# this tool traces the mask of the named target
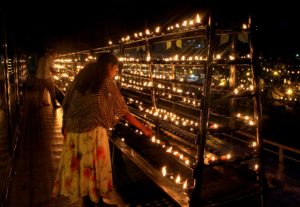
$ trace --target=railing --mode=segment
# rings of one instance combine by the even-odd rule
[[[292,147],[287,146],[282,144],[276,143],[276,142],[264,139],[264,143],[267,144],[271,145],[278,148],[278,152],[265,148],[263,149],[274,154],[280,155],[279,156],[279,164],[282,165],[284,164],[284,158],[286,158],[296,162],[300,163],[300,160],[296,158],[294,158],[290,156],[285,155],[285,153],[283,152],[288,151],[297,154],[300,156],[300,150]]]
[[[264,145],[264,150],[273,154],[275,154],[279,156],[278,160],[279,164],[279,165],[283,166],[284,164],[284,160],[285,158],[296,162],[300,163],[300,159],[295,158],[287,155],[285,155],[285,151],[291,152],[296,154],[300,156],[300,149],[298,149],[288,146],[266,139],[263,139]],[[273,147],[277,147],[278,149],[278,151],[273,151],[275,150],[266,148],[266,144],[270,145]],[[238,133],[242,134],[245,136],[251,137],[251,138],[255,139],[255,137],[248,134],[244,133],[240,131]]]

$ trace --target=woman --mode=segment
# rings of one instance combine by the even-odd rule
[[[75,202],[81,199],[83,206],[107,206],[102,200],[102,198],[109,198],[109,195],[112,190],[112,173],[109,146],[109,142],[107,134],[107,129],[114,126],[122,117],[138,128],[147,136],[153,136],[153,131],[142,124],[129,112],[126,104],[114,80],[118,66],[118,61],[117,57],[110,53],[103,53],[98,59],[96,63],[91,63],[77,75],[65,97],[63,104],[64,117],[63,118],[63,130],[65,132],[65,142],[60,164],[54,185],[53,196],[55,197],[60,194],[70,197],[71,202]]]

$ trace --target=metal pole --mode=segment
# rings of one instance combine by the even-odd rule
[[[201,206],[201,194],[203,178],[202,179],[204,168],[204,161],[206,141],[209,116],[209,111],[211,91],[212,70],[213,68],[213,46],[212,44],[214,39],[215,33],[215,27],[213,19],[212,12],[209,17],[207,28],[208,48],[207,54],[206,75],[204,87],[203,98],[202,100],[203,104],[202,111],[200,117],[200,132],[197,139],[198,148],[197,151],[197,163],[193,173],[195,186],[191,196],[190,205],[192,207]]]
[[[230,124],[231,129],[235,129],[236,126],[235,117],[234,113],[236,112],[236,101],[235,99],[231,99],[230,102],[231,117]],[[236,64],[231,64],[230,67],[230,74],[229,85],[231,89],[235,88],[236,86]],[[232,54],[234,58],[233,62],[235,62],[236,50],[236,48],[237,34],[233,33],[235,34],[232,34],[231,52],[231,56]]]
[[[259,66],[257,52],[255,49],[255,34],[256,36],[254,25],[252,21],[254,17],[249,16],[249,21],[248,23],[250,27],[250,56],[252,63],[253,80],[255,95],[254,100],[254,104],[255,114],[254,114],[256,122],[256,135],[258,146],[259,168],[259,185],[261,204],[262,207],[264,206],[264,187],[266,184],[265,170],[264,166],[263,157],[263,147],[262,126],[261,128],[262,120],[262,112],[261,95],[261,91],[259,75]]]
[[[151,98],[154,109],[157,110],[156,99],[155,94],[155,90],[153,78],[153,66],[151,58],[151,53],[149,42],[149,40],[148,39],[144,40],[146,41],[146,52],[147,58],[150,58],[150,59],[146,61],[150,63],[148,63],[150,73],[150,77],[148,78],[150,78],[151,86]]]
[[[7,42],[6,29],[6,18],[4,15],[3,28],[3,50],[4,68],[5,86],[5,100],[6,108],[7,122],[8,131],[7,133],[8,137],[9,151],[11,155],[12,153],[12,135],[11,126],[10,119],[11,121],[10,107],[9,92],[10,94],[9,81],[8,62]]]

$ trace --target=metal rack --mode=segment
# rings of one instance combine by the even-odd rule
[[[66,74],[64,80],[62,75],[56,78],[61,87],[67,87],[68,79],[72,81],[78,70],[73,68],[82,68],[85,63],[104,51],[111,51],[118,55],[122,65],[116,78],[126,101],[131,111],[138,119],[154,128],[157,135],[149,140],[143,136],[141,132],[131,127],[125,121],[118,124],[113,131],[111,141],[115,147],[126,155],[150,177],[153,181],[182,206],[206,206],[223,204],[257,195],[261,197],[258,203],[263,206],[264,169],[262,161],[261,115],[260,90],[256,57],[254,47],[251,41],[251,24],[250,20],[240,27],[232,29],[217,28],[211,15],[202,23],[197,15],[190,19],[169,27],[163,32],[158,28],[152,32],[148,30],[144,33],[138,33],[131,37],[123,37],[119,44],[87,51],[62,55],[57,64],[66,64],[59,69]],[[243,38],[245,50],[239,51],[239,38]],[[83,62],[76,61],[78,54],[86,57]],[[70,70],[66,69],[66,65],[70,65]]]

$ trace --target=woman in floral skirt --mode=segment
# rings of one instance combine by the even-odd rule
[[[68,196],[73,203],[82,198],[82,206],[86,207],[93,206],[117,206],[105,204],[103,198],[110,199],[110,193],[113,188],[111,162],[107,129],[114,126],[122,117],[142,131],[145,135],[149,137],[153,135],[153,131],[142,124],[129,112],[126,104],[114,80],[118,66],[118,60],[116,56],[111,53],[102,53],[95,63],[91,63],[78,74],[69,89],[65,97],[63,104],[63,109],[64,113],[63,120],[63,131],[65,135],[65,140],[60,163],[54,185],[53,196],[62,195]]]

